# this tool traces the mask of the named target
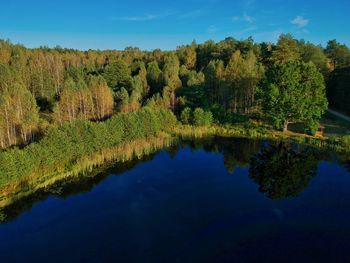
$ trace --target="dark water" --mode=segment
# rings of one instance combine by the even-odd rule
[[[162,151],[144,160],[115,166],[95,177],[56,186],[50,190],[51,194],[41,193],[5,211],[9,222],[0,225],[0,262],[196,262],[350,262],[350,175],[347,168],[347,157],[317,152],[294,145],[271,145],[256,141],[217,138],[206,142],[196,142]]]

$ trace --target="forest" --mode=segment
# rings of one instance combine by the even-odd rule
[[[92,50],[82,51],[57,47],[53,48],[43,47],[30,49],[18,44],[13,44],[7,40],[0,40],[0,149],[17,147],[22,148],[31,143],[39,141],[70,123],[73,131],[76,123],[83,122],[90,124],[107,121],[114,116],[136,112],[144,107],[151,111],[165,110],[175,115],[179,122],[196,126],[240,123],[259,116],[277,129],[286,131],[291,123],[305,123],[305,133],[315,134],[321,117],[329,106],[345,113],[350,113],[350,48],[332,39],[325,47],[301,40],[297,40],[291,34],[282,34],[276,44],[268,43],[257,43],[251,38],[240,40],[229,37],[219,42],[210,40],[202,44],[194,42],[171,51],[154,50],[144,51],[134,47],[127,47],[123,51],[113,50]],[[70,139],[62,137],[62,141]]]

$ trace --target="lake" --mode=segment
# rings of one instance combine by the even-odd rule
[[[48,191],[39,193],[16,204],[4,211],[7,221],[0,225],[0,262],[214,262],[350,262],[350,157],[318,151],[301,146],[240,139],[213,138],[204,140],[181,143],[140,160],[105,167],[98,175],[55,185]]]

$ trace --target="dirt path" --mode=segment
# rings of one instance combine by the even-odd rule
[[[327,111],[332,114],[338,117],[350,122],[350,117],[346,115],[340,113],[331,109],[328,109]]]

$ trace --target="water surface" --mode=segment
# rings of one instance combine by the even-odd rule
[[[23,201],[5,212],[9,220],[0,226],[0,248],[1,262],[193,262],[350,262],[350,175],[346,163],[346,157],[323,153],[295,145],[270,145],[265,142],[245,140],[216,138],[211,140],[180,145],[160,152],[140,161],[129,162],[123,165],[117,164],[95,177],[56,186],[48,193],[42,193]]]

